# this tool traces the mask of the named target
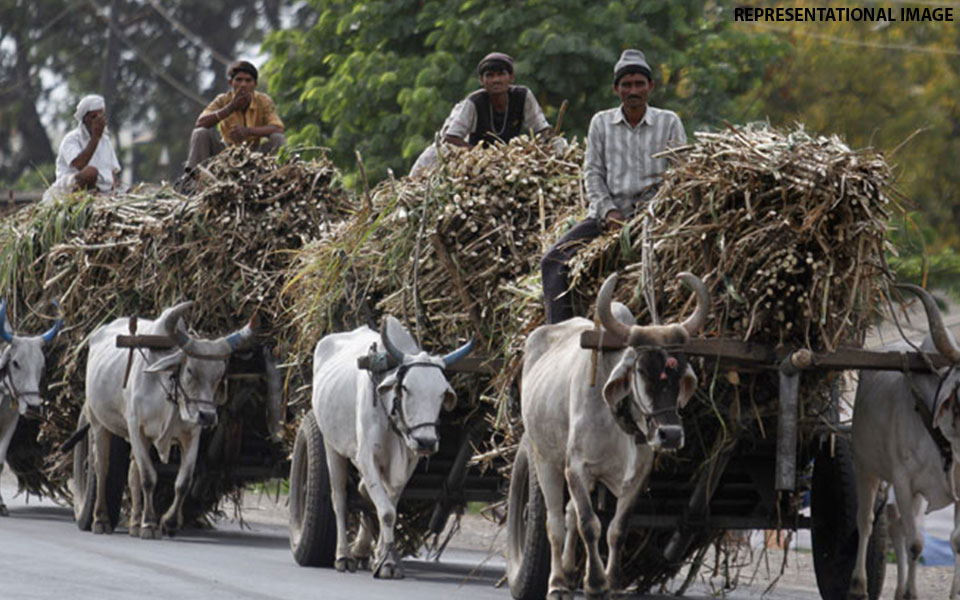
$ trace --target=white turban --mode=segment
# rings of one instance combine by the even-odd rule
[[[103,97],[99,95],[88,95],[81,99],[77,106],[74,117],[82,124],[84,116],[89,112],[97,110],[105,109],[105,101]]]

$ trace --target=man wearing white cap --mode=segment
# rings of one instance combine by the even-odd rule
[[[78,127],[67,133],[60,145],[56,165],[56,181],[45,194],[44,199],[59,197],[81,189],[107,193],[116,189],[118,182],[117,175],[121,169],[109,135],[106,130],[105,103],[101,95],[88,95],[79,101],[74,115],[78,122]]]
[[[440,135],[443,141],[458,146],[475,146],[482,142],[490,144],[497,142],[505,143],[520,135],[531,131],[538,134],[549,131],[550,127],[533,92],[523,86],[515,85],[514,62],[510,56],[499,52],[494,52],[485,56],[478,64],[478,72],[482,88],[472,93],[456,105],[445,121]],[[436,148],[431,144],[420,156],[411,171],[412,176],[436,162]]]
[[[681,119],[674,112],[649,106],[647,102],[655,86],[651,70],[642,52],[634,49],[624,50],[614,68],[613,92],[621,101],[620,106],[594,114],[589,127],[584,165],[585,186],[589,204],[587,218],[576,225],[556,242],[541,260],[542,280],[547,323],[555,323],[574,317],[569,290],[567,262],[582,248],[605,231],[617,229],[656,193],[666,167],[666,159],[653,156],[667,148],[687,143]]]

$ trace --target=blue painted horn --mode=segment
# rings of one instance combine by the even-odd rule
[[[474,344],[474,340],[472,337],[466,344],[444,356],[443,360],[445,367],[450,367],[468,355],[472,349]]]
[[[13,339],[13,335],[6,330],[6,301],[4,298],[0,303],[0,338],[1,338],[8,343],[12,343]]]

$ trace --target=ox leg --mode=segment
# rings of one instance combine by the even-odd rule
[[[888,504],[886,507],[888,519],[888,534],[895,553],[897,568],[897,580],[896,589],[894,597],[895,600],[902,600],[906,586],[907,562],[907,549],[904,535],[901,523],[901,516],[895,504]]]
[[[142,496],[142,489],[139,469],[135,460],[131,460],[129,465],[128,478],[128,483],[130,494],[130,507],[129,526],[128,531],[130,536],[137,537],[140,535],[140,524],[142,516],[143,507]]]
[[[565,537],[563,549],[561,565],[566,582],[574,581],[577,565],[577,559],[576,552],[579,541],[578,530],[576,523],[576,510],[571,499],[566,505],[565,514]]]
[[[96,480],[96,496],[94,506],[94,517],[92,528],[93,534],[113,533],[107,509],[106,492],[109,466],[109,458],[112,434],[101,425],[92,425],[90,432],[93,436],[94,444],[94,451],[93,455]]]
[[[566,529],[564,504],[564,487],[565,483],[562,470],[552,465],[535,462],[537,476],[543,497],[547,515],[546,529],[551,549],[551,567],[548,582],[547,600],[572,600],[573,596],[565,569],[567,565],[566,557],[570,557],[569,563],[575,566],[575,541],[566,548]]]
[[[346,571],[355,572],[357,568],[357,563],[350,550],[348,536],[347,475],[347,461],[329,445],[325,443],[325,450],[328,469],[332,504],[335,516],[337,529],[337,541],[334,565],[337,571],[342,572]]]
[[[160,539],[160,532],[154,506],[154,493],[157,482],[157,474],[149,454],[149,446],[143,438],[138,426],[134,424],[129,424],[131,451],[138,469],[143,503],[142,515],[140,529],[140,539]]]
[[[198,453],[200,434],[198,430],[194,433],[185,433],[179,440],[182,452],[181,459],[175,484],[175,496],[173,502],[161,519],[162,530],[172,536],[183,527],[183,519],[182,508],[191,483]]]
[[[853,573],[852,572],[848,596],[852,599],[867,599],[867,591],[866,559],[868,546],[873,527],[875,499],[880,480],[858,464],[855,473],[857,493],[857,524],[859,539]]]
[[[951,534],[950,542],[954,557],[954,572],[950,595],[950,600],[960,600],[960,504],[954,504],[954,528]]]
[[[894,485],[897,507],[901,516],[900,521],[906,548],[907,560],[907,573],[906,586],[903,596],[903,600],[916,600],[918,597],[916,585],[916,576],[917,564],[923,549],[923,538],[920,532],[922,519],[919,513],[923,502],[914,495],[907,481],[895,481]]]
[[[648,468],[625,487],[621,496],[617,501],[615,514],[608,527],[607,536],[608,556],[605,573],[610,586],[616,589],[620,587],[619,572],[621,561],[622,547],[621,540],[625,530],[625,521],[630,511],[652,465],[652,461],[647,461]]]
[[[2,473],[6,458],[5,458],[15,430],[19,417],[18,413],[14,410],[9,411],[13,414],[5,420],[0,415],[0,426],[2,426],[2,432],[0,432],[0,475]],[[8,516],[9,512],[1,496],[0,497],[0,516]]]
[[[372,461],[363,472],[376,474],[376,481],[365,476],[364,483],[368,494],[376,509],[380,526],[380,532],[373,570],[374,577],[388,579],[403,578],[403,572],[395,546],[396,507],[394,502],[382,483],[382,476]]]
[[[593,509],[590,494],[591,481],[586,474],[584,466],[581,462],[571,462],[566,469],[566,478],[571,497],[577,510],[579,532],[586,550],[586,571],[584,581],[584,592],[587,599],[605,599],[610,597],[609,581],[606,576],[599,551],[599,540],[601,533],[601,523]]]
[[[370,558],[374,552],[374,543],[373,532],[375,528],[370,517],[366,513],[361,513],[359,517],[359,526],[356,538],[351,546],[350,551],[352,555],[357,561],[357,569],[366,570],[370,568]]]

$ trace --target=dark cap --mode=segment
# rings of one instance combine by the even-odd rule
[[[512,74],[514,71],[514,61],[509,55],[497,52],[493,52],[485,56],[478,64],[478,74],[482,76],[484,72],[493,68],[504,70]]]
[[[244,72],[250,75],[256,81],[258,81],[258,70],[253,64],[247,61],[241,60],[233,63],[228,67],[227,72],[228,79],[232,80],[235,75],[239,72]]]
[[[640,73],[646,76],[648,80],[652,80],[652,73],[643,53],[635,49],[628,49],[623,51],[619,59],[614,68],[614,85],[616,85],[621,77],[627,74],[634,73]]]

